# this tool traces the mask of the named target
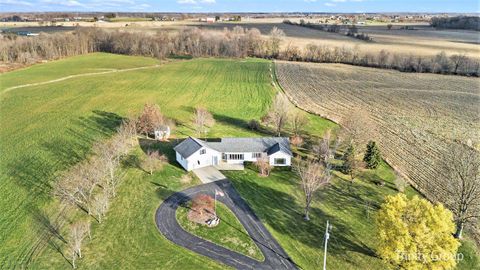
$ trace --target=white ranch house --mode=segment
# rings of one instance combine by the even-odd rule
[[[285,137],[271,137],[249,138],[223,138],[210,141],[204,141],[193,137],[189,137],[183,141],[174,148],[176,152],[176,160],[185,170],[189,171],[208,166],[215,166],[220,169],[228,167],[230,165],[242,165],[246,161],[254,162],[261,158],[268,158],[270,165],[275,166],[291,166],[292,153],[290,147],[289,139]]]

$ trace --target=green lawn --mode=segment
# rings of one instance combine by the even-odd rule
[[[56,79],[67,76],[72,75],[88,73],[94,73],[106,71],[113,69],[121,69],[148,66],[159,64],[158,60],[152,58],[127,56],[106,54],[96,53],[96,54],[85,56],[75,56],[67,59],[40,64],[35,65],[11,72],[0,74],[0,94],[5,89],[13,86],[46,81]]]
[[[327,219],[333,227],[330,236],[327,269],[386,269],[386,265],[375,255],[376,239],[375,213],[386,195],[394,194],[397,192],[393,183],[394,175],[392,169],[384,163],[375,171],[365,170],[352,186],[349,176],[344,176],[337,171],[331,185],[316,194],[308,222],[303,220],[304,197],[299,185],[299,181],[297,177],[291,170],[275,169],[269,177],[260,177],[256,171],[251,167],[243,171],[233,171],[225,173],[227,177],[233,181],[235,187],[287,252],[302,269],[321,269],[323,265],[323,248],[325,228]],[[463,244],[459,251],[465,255],[465,260],[460,263],[458,269],[475,269],[480,266],[479,256],[472,243],[468,241]],[[416,195],[415,191],[410,187],[405,191],[408,196]],[[379,186],[374,183],[379,180],[385,181],[385,186]]]
[[[269,73],[270,61],[254,59],[200,59],[172,62],[157,68],[76,78],[54,83],[17,89],[1,93],[7,87],[93,71],[100,68],[124,68],[154,65],[159,62],[154,59],[104,54],[91,54],[33,66],[25,69],[0,75],[0,251],[0,268],[22,267],[29,263],[31,269],[67,269],[71,266],[52,245],[42,240],[46,229],[55,217],[57,202],[51,199],[51,188],[56,175],[87,156],[93,141],[110,137],[122,118],[132,112],[139,112],[145,102],[158,103],[165,114],[177,121],[177,127],[174,136],[183,137],[194,133],[190,124],[193,107],[205,106],[213,113],[216,123],[209,133],[209,137],[230,136],[261,136],[247,128],[247,123],[251,118],[259,119],[266,111],[275,93]],[[391,168],[384,166],[376,172],[365,172],[352,188],[339,175],[331,186],[319,194],[312,210],[312,221],[306,224],[301,218],[303,202],[296,178],[291,171],[275,171],[269,178],[260,178],[252,171],[228,173],[236,187],[295,261],[306,269],[316,269],[320,265],[323,254],[321,247],[326,218],[333,224],[329,264],[333,268],[382,268],[381,261],[372,255],[375,245],[373,216],[384,195],[395,193],[391,182],[393,175]],[[170,163],[151,177],[139,168],[137,162],[144,154],[146,144],[142,142],[125,164],[125,178],[103,224],[93,226],[93,240],[87,241],[84,252],[85,258],[79,261],[80,269],[220,269],[226,267],[171,243],[158,232],[154,222],[155,210],[166,196],[199,182],[181,184],[179,180],[184,172],[174,161],[171,145],[156,145],[169,155]],[[335,128],[335,123],[311,115],[308,130],[312,135],[319,136],[328,128]],[[472,258],[478,256],[472,244],[468,244],[464,251]],[[382,187],[372,184],[372,179],[384,178],[388,185]],[[472,269],[474,260],[469,258],[462,269]]]
[[[159,233],[154,220],[154,215],[159,203],[175,191],[179,191],[193,185],[200,184],[199,180],[194,178],[191,183],[180,184],[180,178],[185,172],[176,165],[167,164],[161,170],[150,175],[142,170],[137,161],[145,156],[143,148],[137,147],[126,159],[123,166],[126,173],[124,181],[119,189],[119,193],[111,207],[105,222],[101,224],[95,224],[92,229],[93,239],[87,241],[84,252],[84,258],[78,261],[79,269],[163,269],[167,268],[188,269],[196,270],[200,266],[211,269],[224,269],[225,267],[205,257],[196,254],[173,244]],[[33,269],[69,269],[70,265],[59,253],[49,245],[33,265]],[[172,158],[173,151],[162,148]]]
[[[262,253],[243,227],[240,222],[232,211],[222,203],[217,202],[217,215],[220,219],[220,223],[214,227],[210,227],[193,222],[187,219],[187,215],[189,211],[189,207],[179,207],[177,211],[177,219],[182,228],[191,233],[197,236],[222,246],[229,249],[253,258],[260,261],[264,260],[263,252]]]
[[[245,125],[252,118],[259,118],[264,114],[274,95],[268,71],[270,61],[252,59],[242,60],[199,59],[190,61],[172,62],[158,68],[100,75],[84,78],[76,78],[54,83],[17,89],[0,95],[0,193],[0,264],[9,266],[24,264],[36,257],[43,245],[38,239],[43,235],[43,218],[57,204],[51,200],[51,187],[53,181],[60,171],[85,158],[93,142],[111,135],[123,116],[132,111],[139,112],[146,102],[158,103],[165,114],[177,121],[176,137],[194,133],[190,124],[194,106],[206,106],[214,115],[216,122],[210,136],[247,136],[254,135]],[[92,54],[34,66],[27,69],[2,75],[0,89],[17,84],[24,84],[31,76],[49,79],[57,76],[53,70],[66,74],[65,66],[70,74],[81,73],[87,69],[100,67],[99,62],[109,63],[107,66],[124,68],[156,64],[156,60],[144,58],[103,54]],[[157,198],[153,203],[159,205],[161,201]],[[152,217],[154,212],[144,212]],[[140,208],[142,212],[148,209]]]

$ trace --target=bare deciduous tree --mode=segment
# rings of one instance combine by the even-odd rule
[[[259,170],[260,175],[263,176],[269,176],[272,167],[267,156],[262,156],[264,157],[261,157],[256,160],[255,165]]]
[[[279,54],[280,46],[281,43],[285,35],[284,31],[275,27],[273,27],[269,34],[269,49],[270,55],[274,57],[278,55]]]
[[[127,134],[124,134],[122,129],[120,128],[118,131],[107,143],[111,144],[111,146],[118,156],[120,158],[125,155],[130,151],[132,138],[130,137],[124,136]]]
[[[105,172],[105,182],[106,188],[110,193],[111,198],[116,196],[116,189],[122,179],[119,174],[115,173],[120,163],[122,157],[126,155],[130,149],[130,142],[126,137],[116,134],[109,140],[105,142],[100,142],[96,143],[93,147],[93,151],[98,160]]]
[[[318,160],[326,167],[330,168],[330,164],[329,160],[331,157],[336,151],[339,141],[337,140],[334,142],[331,141],[331,131],[330,129],[326,131],[325,132],[322,138],[318,142],[318,143],[313,146],[312,150]]]
[[[120,164],[120,160],[121,156],[118,152],[114,144],[110,141],[106,142],[102,142],[96,143],[93,148],[96,155],[99,159],[106,173],[105,181],[106,187],[110,192],[112,192],[111,196],[114,197],[115,195],[115,190],[119,180],[116,174],[116,170]]]
[[[134,140],[137,136],[137,134],[138,118],[132,117],[133,118],[128,118],[123,120],[121,125],[117,130],[117,134],[121,137],[125,138],[126,141],[130,142],[130,146],[134,146],[135,140]]]
[[[301,60],[301,53],[300,49],[296,46],[291,44],[291,41],[281,53],[280,58],[291,61],[298,61],[300,58]]]
[[[377,56],[377,61],[379,66],[382,67],[386,67],[390,56],[388,52],[382,49]]]
[[[109,201],[110,199],[108,195],[112,193],[107,190],[110,187],[106,187],[102,192],[97,193],[92,201],[92,211],[94,215],[99,223],[102,223],[103,219],[105,216],[108,210],[109,206]]]
[[[162,155],[157,151],[148,150],[147,154],[143,162],[143,168],[147,171],[148,171],[150,175],[152,175],[154,171],[161,167],[165,161],[166,157]]]
[[[465,224],[477,222],[480,217],[480,157],[478,152],[464,145],[454,144],[444,154],[439,167],[439,177],[445,178],[443,182],[447,184],[445,191],[447,196],[445,200],[448,207],[454,214],[454,217],[457,228],[455,236],[461,239]]]
[[[88,213],[91,214],[91,203],[92,197],[95,187],[99,184],[103,177],[102,171],[96,159],[92,159],[83,163],[79,163],[73,167],[60,178],[56,183],[53,192],[62,201],[76,206]]]
[[[347,63],[375,67],[390,68],[410,72],[439,72],[472,76],[480,76],[479,61],[474,58],[467,58],[464,65],[455,65],[456,61],[463,58],[454,59],[445,55],[412,57],[399,54],[389,54],[381,51],[377,56],[367,52],[361,53],[358,48],[334,47],[308,44],[304,51],[292,46],[288,46],[281,52],[280,44],[284,35],[282,30],[275,28],[271,30],[269,38],[263,38],[258,28],[244,29],[237,27],[214,32],[207,30],[192,27],[178,30],[174,32],[168,31],[159,31],[152,35],[140,32],[112,32],[97,28],[84,28],[78,29],[73,32],[46,34],[35,37],[26,37],[4,38],[0,44],[0,61],[7,63],[17,63],[30,64],[43,60],[56,59],[64,57],[95,52],[103,52],[134,55],[141,55],[163,59],[170,54],[189,55],[196,57],[208,56],[239,57],[255,56],[260,57],[273,57],[286,60],[298,60],[320,62]],[[339,26],[332,25],[327,28],[321,27],[325,31],[339,31]],[[357,38],[368,40],[368,35],[362,34],[353,34]],[[310,24],[303,24],[306,28]]]
[[[67,202],[66,206],[72,205],[78,207],[101,222],[105,216],[109,206],[109,201],[111,197],[115,196],[117,185],[120,183],[121,177],[116,171],[122,157],[127,154],[131,147],[131,137],[136,135],[134,122],[124,122],[117,132],[111,139],[106,142],[99,142],[94,145],[93,149],[94,155],[87,160],[79,163],[63,174],[56,182],[52,193],[59,198],[62,202]],[[73,267],[77,267],[75,263],[77,259],[82,257],[81,249],[82,241],[87,235],[91,238],[89,223],[80,221],[73,224],[70,229],[71,235],[68,248],[71,250],[71,259]]]
[[[464,55],[466,54],[456,54],[449,57],[452,62],[453,66],[453,71],[451,71],[455,74],[457,74],[457,72],[465,66],[468,60],[468,58]]]
[[[441,51],[441,52],[437,54],[433,60],[433,68],[432,68],[434,73],[440,73],[445,74],[449,72],[450,70],[450,64],[451,64],[449,59],[444,51]]]
[[[291,109],[291,105],[288,99],[282,94],[278,93],[275,98],[270,110],[266,117],[266,121],[274,126],[276,135],[281,136],[282,131],[284,127],[288,120],[289,113]]]
[[[71,257],[72,265],[73,268],[77,268],[75,262],[77,258],[82,258],[82,245],[84,240],[90,233],[90,224],[86,221],[80,221],[71,225],[70,230],[69,248],[71,253]]]
[[[301,186],[305,196],[305,207],[304,216],[305,220],[310,220],[309,213],[312,200],[314,195],[317,190],[326,185],[330,182],[331,176],[330,170],[322,165],[322,164],[313,160],[297,160],[294,165],[294,169],[298,175],[301,181]]]
[[[205,137],[208,132],[209,128],[210,128],[214,125],[215,121],[211,113],[206,109],[202,107],[198,107],[195,109],[193,123],[197,132],[198,136],[204,135]]]
[[[300,136],[303,131],[305,127],[308,123],[308,119],[303,112],[297,110],[291,114],[289,118],[292,129],[294,136]]]
[[[363,149],[369,140],[375,140],[376,136],[376,128],[367,111],[362,109],[355,109],[350,113],[343,118],[341,122],[342,128],[340,135],[343,141],[347,143],[348,145],[352,144],[356,150]],[[359,155],[356,152],[355,155]]]

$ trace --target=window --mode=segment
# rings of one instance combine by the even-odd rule
[[[202,155],[206,153],[206,149],[201,149],[200,151],[200,155]]]
[[[274,160],[274,164],[277,165],[285,165],[286,163],[286,159],[284,158],[275,158]]]
[[[229,160],[244,160],[244,155],[242,154],[229,154],[228,157]]]
[[[261,158],[262,153],[252,153],[252,158]]]

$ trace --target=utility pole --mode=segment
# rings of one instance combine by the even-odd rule
[[[330,227],[328,219],[327,222],[325,234],[324,252],[324,257],[323,270],[326,270],[326,266],[327,252],[327,248],[329,237],[329,231]]]

